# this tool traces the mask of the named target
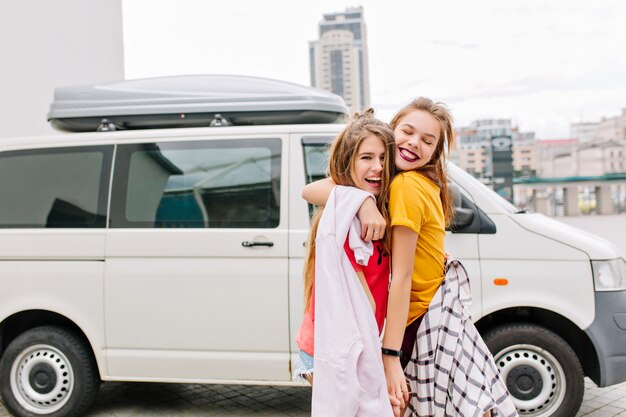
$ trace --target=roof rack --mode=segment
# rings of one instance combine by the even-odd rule
[[[111,83],[63,87],[56,88],[47,119],[56,129],[74,132],[164,128],[245,125],[332,123],[341,122],[348,110],[342,98],[336,95],[310,87],[272,79],[233,75],[193,75],[130,80]]]

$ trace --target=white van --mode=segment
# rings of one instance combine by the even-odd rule
[[[291,372],[298,350],[294,340],[303,312],[301,276],[310,209],[299,196],[305,183],[324,176],[326,145],[341,129],[338,119],[347,111],[340,98],[307,87],[250,77],[208,76],[140,80],[89,87],[58,89],[49,117],[56,126],[75,131],[93,131],[0,141],[0,390],[5,405],[15,416],[66,416],[83,414],[96,395],[100,381],[150,381],[188,383],[291,384]],[[454,165],[449,166],[458,213],[457,224],[447,238],[447,251],[464,262],[472,280],[474,319],[489,345],[521,415],[572,417],[582,401],[584,374],[603,387],[626,380],[626,261],[612,244],[538,214],[521,212]]]

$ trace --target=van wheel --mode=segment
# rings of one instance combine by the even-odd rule
[[[513,324],[496,328],[486,333],[483,338],[494,356],[495,362],[510,393],[520,416],[545,417],[570,417],[576,415],[582,401],[584,390],[584,376],[582,367],[575,353],[565,341],[555,333],[545,328],[531,324]]]
[[[90,350],[76,334],[62,327],[50,326],[42,326],[24,332],[9,344],[0,361],[0,390],[5,406],[13,415],[23,417],[38,417],[42,416],[59,417],[78,416],[83,415],[95,399],[100,382]]]

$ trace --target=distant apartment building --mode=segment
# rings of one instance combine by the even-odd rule
[[[534,176],[537,169],[537,158],[534,133],[530,132],[526,133],[519,132],[518,128],[513,126],[511,119],[485,119],[472,122],[469,127],[464,127],[457,129],[457,143],[456,150],[453,155],[453,159],[462,168],[476,177],[487,180],[494,175],[493,157],[494,153],[494,139],[503,138],[509,138],[512,142],[512,168],[514,176]]]
[[[581,122],[579,123],[574,123],[570,124],[570,136],[577,139],[581,143],[591,142],[596,139],[597,131],[597,127],[598,123]]]
[[[539,140],[535,142],[536,161],[540,161],[537,166],[536,176],[540,178],[549,178],[571,176],[565,171],[575,172],[576,168],[575,163],[571,158],[571,154],[579,146],[579,140],[574,138],[561,139]]]
[[[513,130],[513,169],[517,177],[532,177],[536,176],[537,166],[537,159],[534,132],[521,133],[516,130]]]
[[[450,157],[461,167],[488,185],[505,198],[512,192],[511,200],[520,207],[528,207],[533,210],[553,215],[569,215],[595,213],[607,214],[626,212],[626,108],[620,116],[605,118],[595,123],[574,123],[570,125],[572,137],[564,139],[536,140],[533,133],[522,133],[507,119],[490,119],[474,121],[467,127],[457,129],[457,147]],[[509,189],[505,169],[513,172],[515,186]],[[513,144],[510,157],[501,151],[507,143]]]
[[[468,144],[459,149],[458,154],[458,158],[455,162],[467,172],[478,178],[487,176],[489,172],[487,161],[488,154],[487,147],[480,144]]]
[[[533,133],[523,133],[513,126],[510,119],[486,119],[472,122],[469,127],[457,129],[458,144],[454,159],[466,171],[487,182],[493,175],[491,138],[501,136],[511,136],[513,143],[512,165],[515,177],[562,178],[618,174],[626,172],[626,107],[619,116],[604,118],[598,122],[571,123],[570,127],[571,137],[566,139],[536,140]]]
[[[537,141],[537,152],[542,163],[539,169],[538,176],[546,178],[578,177],[589,177],[626,173],[626,109],[623,109],[620,116],[605,118],[598,122],[571,123],[570,128],[572,139],[557,141]]]
[[[565,139],[563,140],[548,140],[537,141],[537,153],[541,162],[538,168],[537,176],[543,178],[587,177],[591,177],[622,173],[626,172],[626,143],[622,141],[596,141],[581,143],[576,139]]]
[[[607,118],[603,118],[598,122],[588,122],[574,123],[570,124],[570,131],[571,137],[579,139],[581,144],[597,141],[626,141],[626,108],[624,108],[621,115]]]
[[[354,8],[347,8],[345,12],[325,14],[319,26],[319,39],[309,43],[311,85],[317,88],[331,92],[343,97],[351,111],[357,111],[366,108],[370,105],[369,76],[366,31],[362,6]]]
[[[599,176],[626,172],[624,161],[624,157],[626,153],[626,143],[620,143],[616,141],[610,140],[597,143],[584,144],[580,146],[575,154],[578,160],[578,175],[585,176]]]

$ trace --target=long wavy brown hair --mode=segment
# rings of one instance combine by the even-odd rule
[[[394,168],[393,162],[395,141],[390,126],[374,117],[374,110],[370,108],[361,113],[355,113],[345,127],[333,141],[329,151],[329,160],[328,173],[335,184],[356,187],[356,183],[353,174],[356,160],[361,143],[370,136],[374,135],[380,139],[384,145],[385,151],[381,176],[380,193],[376,199],[377,208],[387,221],[388,228],[390,223],[388,210],[389,188]],[[319,207],[313,215],[307,245],[307,251],[304,268],[304,289],[305,311],[309,309],[313,288],[315,257],[315,240],[319,223],[324,208]],[[382,244],[384,251],[388,254],[390,245],[389,230],[387,230]]]
[[[440,187],[440,197],[442,204],[446,225],[449,226],[453,219],[454,215],[454,209],[451,197],[448,191],[448,182],[445,168],[446,154],[446,148],[448,153],[453,145],[455,138],[455,133],[453,127],[453,119],[452,115],[444,103],[434,102],[430,98],[420,97],[412,101],[407,105],[398,111],[391,121],[390,125],[394,132],[401,119],[413,111],[424,111],[430,114],[438,121],[440,126],[437,145],[430,161],[425,166],[416,169]]]

